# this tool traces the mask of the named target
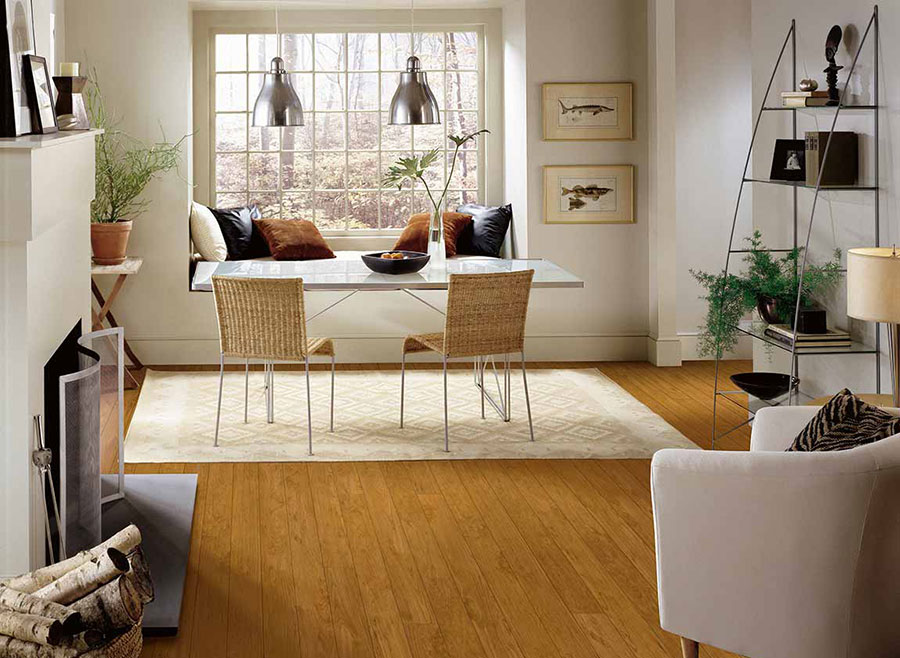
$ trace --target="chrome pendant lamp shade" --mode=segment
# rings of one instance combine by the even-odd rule
[[[304,121],[302,104],[290,81],[290,77],[285,70],[284,61],[281,57],[281,41],[278,20],[278,6],[275,10],[276,27],[277,55],[271,61],[269,72],[265,74],[262,86],[254,105],[252,120],[252,126],[271,127],[304,126]]]
[[[414,55],[408,58],[406,71],[400,74],[400,82],[393,96],[390,107],[390,125],[417,125],[440,124],[438,104],[434,95],[427,82],[427,74],[420,70],[420,60]]]

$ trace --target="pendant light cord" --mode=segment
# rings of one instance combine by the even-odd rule
[[[411,50],[411,54],[415,54],[414,33],[415,18],[414,14],[415,10],[414,5],[414,0],[410,0],[410,5],[411,9],[410,14],[410,28],[411,44],[410,46]]]
[[[281,42],[280,37],[279,14],[279,6],[276,2],[275,9],[275,16],[276,38],[277,55],[280,59],[281,55]]]

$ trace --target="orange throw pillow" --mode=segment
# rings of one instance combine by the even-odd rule
[[[275,260],[306,260],[335,258],[335,255],[319,231],[313,223],[306,220],[277,219],[252,220],[263,236],[270,249],[272,255]]]
[[[401,250],[427,252],[428,242],[428,232],[432,215],[425,213],[419,213],[410,217],[408,224],[394,246],[394,250]],[[456,246],[458,237],[464,228],[474,220],[471,215],[453,212],[444,212],[443,217],[445,252],[447,257],[456,256],[457,252]]]

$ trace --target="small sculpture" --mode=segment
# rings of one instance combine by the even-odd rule
[[[818,82],[814,79],[802,79],[799,83],[799,88],[801,91],[808,92],[816,91],[818,88]]]
[[[828,105],[838,105],[840,101],[840,96],[837,86],[837,74],[843,67],[836,64],[835,60],[835,56],[842,39],[842,30],[840,26],[834,25],[829,32],[826,39],[825,50],[825,55],[828,65],[823,71],[826,75],[826,82],[828,86]]]

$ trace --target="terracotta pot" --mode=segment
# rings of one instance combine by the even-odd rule
[[[91,224],[91,242],[94,262],[99,265],[117,265],[125,262],[128,241],[132,227],[132,220],[115,222]]]

